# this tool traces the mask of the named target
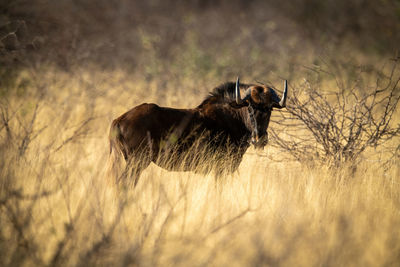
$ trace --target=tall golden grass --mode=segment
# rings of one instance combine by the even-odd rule
[[[15,84],[1,102],[2,113],[0,171],[0,261],[2,266],[122,266],[133,265],[148,266],[263,266],[397,266],[400,261],[400,171],[398,158],[388,162],[383,161],[388,156],[378,151],[367,151],[357,169],[344,167],[333,169],[320,163],[304,164],[286,160],[278,162],[272,159],[278,156],[283,157],[285,152],[268,146],[261,156],[250,148],[236,173],[221,177],[217,187],[212,173],[204,176],[189,172],[168,172],[152,164],[143,172],[137,187],[118,187],[109,181],[105,171],[109,151],[107,136],[111,120],[140,102],[154,102],[165,106],[194,107],[211,88],[221,82],[216,76],[211,77],[201,89],[195,81],[188,79],[181,80],[183,89],[176,87],[177,81],[171,84],[135,77],[121,70],[103,71],[86,66],[67,73],[52,67],[31,68],[20,72]],[[273,123],[269,127],[279,127]],[[394,141],[391,146],[399,145]]]

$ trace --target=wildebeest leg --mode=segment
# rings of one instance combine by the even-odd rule
[[[225,184],[226,178],[226,177],[229,172],[227,168],[229,168],[228,164],[225,162],[221,162],[215,166],[214,167],[214,185],[216,192],[222,193],[223,185]]]
[[[139,157],[137,154],[136,156],[132,156],[128,159],[124,174],[124,181],[130,184],[133,180],[134,186],[135,188],[139,180],[141,174],[143,170],[147,168],[151,161],[147,155],[143,155],[143,157]]]
[[[153,139],[151,139],[150,132],[147,132],[147,138],[146,138],[129,150],[128,149],[128,154],[127,163],[125,171],[126,175],[125,180],[129,183],[133,182],[135,188],[139,180],[141,174],[144,169],[146,169],[151,162],[154,157]]]
[[[221,162],[214,167],[214,173],[215,187],[220,189],[222,188],[220,188],[224,181],[227,176],[231,176],[237,171],[239,167],[241,162],[242,156],[236,152],[235,153],[231,153],[230,159],[231,160],[227,162],[225,161]]]
[[[132,173],[132,177],[134,181],[134,186],[135,188],[139,180],[141,173],[150,163],[150,161],[148,161],[144,163],[139,166],[138,166],[134,169]]]
[[[247,147],[243,147],[233,151],[235,152],[231,154],[231,161],[229,165],[230,165],[228,169],[230,174],[234,174],[236,171],[239,175],[239,170],[238,170],[243,158],[243,156],[246,151]]]

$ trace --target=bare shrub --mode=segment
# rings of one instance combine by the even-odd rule
[[[345,162],[356,164],[359,157],[367,148],[376,148],[399,136],[400,132],[400,124],[395,125],[395,117],[400,98],[399,89],[400,76],[398,70],[397,62],[396,60],[387,76],[384,72],[378,73],[374,88],[359,88],[360,80],[356,80],[354,85],[350,88],[340,81],[334,72],[312,69],[318,76],[316,83],[307,79],[296,88],[292,89],[292,94],[289,98],[289,105],[286,113],[282,113],[282,119],[277,122],[285,127],[285,134],[280,135],[279,130],[275,131],[273,126],[271,130],[274,145],[288,152],[298,161],[311,160],[326,162],[330,165],[338,166]],[[328,74],[334,78],[338,91],[327,92],[320,81],[323,74]]]

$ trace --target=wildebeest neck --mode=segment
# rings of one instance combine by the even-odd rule
[[[203,120],[213,129],[227,133],[231,136],[231,140],[241,140],[241,142],[246,141],[250,137],[252,130],[251,122],[249,120],[248,112],[246,107],[238,109],[234,109],[227,104],[210,104],[212,103],[196,108]]]

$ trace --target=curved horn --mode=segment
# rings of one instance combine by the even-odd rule
[[[285,107],[286,106],[287,92],[288,85],[287,84],[287,80],[285,80],[284,87],[283,96],[280,102],[279,103],[281,107]]]
[[[281,100],[279,101],[278,105],[274,106],[280,109],[286,107],[287,91],[288,86],[287,85],[287,80],[285,80],[284,87],[283,95]]]
[[[242,102],[241,95],[240,97],[240,92],[239,77],[237,77],[236,85],[235,90],[236,102],[237,104],[241,104]]]

